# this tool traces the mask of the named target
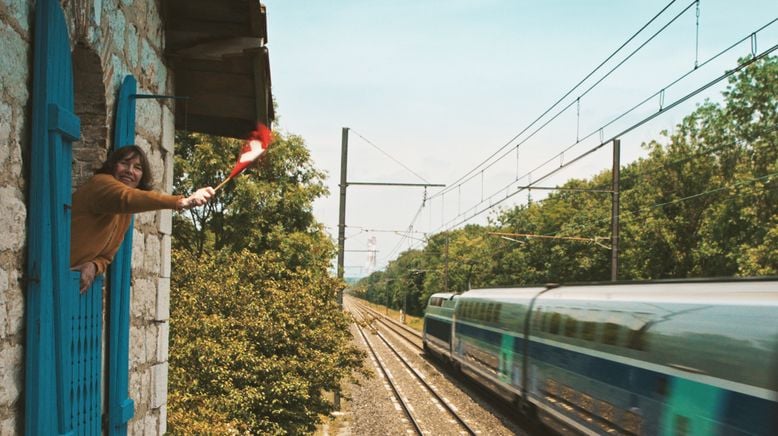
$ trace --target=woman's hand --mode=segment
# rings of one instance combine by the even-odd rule
[[[85,293],[89,288],[93,282],[95,278],[97,272],[97,268],[95,263],[90,261],[80,265],[71,268],[80,272],[80,293]]]
[[[199,189],[189,196],[190,197],[183,198],[178,201],[178,205],[179,209],[188,209],[193,207],[200,206],[206,203],[215,195],[215,190],[211,187],[205,187]]]

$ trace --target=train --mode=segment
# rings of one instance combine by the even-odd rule
[[[778,278],[737,280],[659,281],[636,283],[606,283],[469,290],[463,293],[436,293],[429,298],[424,316],[423,345],[425,352],[448,363],[530,417],[564,433],[630,435],[778,435]]]

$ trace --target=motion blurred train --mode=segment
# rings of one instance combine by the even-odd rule
[[[425,313],[423,339],[426,352],[450,362],[453,366],[509,402],[514,402],[524,412],[565,433],[646,435],[778,435],[778,279],[765,280],[625,283],[470,290],[462,294],[440,293],[431,296]]]

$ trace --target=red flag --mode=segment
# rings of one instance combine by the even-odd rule
[[[258,159],[268,147],[272,139],[272,133],[268,127],[263,124],[259,123],[256,130],[252,131],[249,137],[243,147],[236,163],[228,178],[228,180],[239,174],[246,168]]]

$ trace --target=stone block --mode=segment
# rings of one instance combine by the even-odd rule
[[[136,131],[144,133],[147,138],[154,138],[160,141],[162,134],[161,124],[162,122],[162,115],[160,102],[155,99],[138,99],[136,107]],[[139,89],[138,92],[142,94],[152,94],[156,92],[145,89]],[[155,175],[155,180],[160,180]]]
[[[125,33],[127,21],[122,8],[106,8],[106,17],[112,38],[111,38],[116,48],[115,52],[120,53],[124,52],[125,44]]]
[[[173,191],[174,177],[174,157],[172,152],[163,153],[164,159],[164,173],[162,182],[162,186],[164,191],[169,193]]]
[[[131,306],[131,314],[133,318],[144,320],[153,320],[154,312],[154,307],[156,303],[156,294],[157,292],[155,283],[148,279],[134,279]]]
[[[165,191],[163,186],[164,182],[164,171],[165,173],[163,156],[159,149],[153,148],[148,154],[149,162],[151,168],[154,184],[155,189],[162,191]]]
[[[159,409],[159,425],[157,434],[162,435],[166,433],[167,429],[167,416],[166,405],[162,405]]]
[[[127,42],[125,47],[127,59],[129,64],[130,68],[134,70],[138,65],[139,58],[138,55],[138,47],[139,39],[137,26],[134,24],[130,24],[127,29]]]
[[[170,278],[158,278],[156,305],[155,321],[165,321],[169,319],[170,307]]]
[[[144,432],[144,422],[141,416],[135,415],[128,424],[128,429],[132,431],[127,433],[134,435],[144,435],[143,430]]]
[[[0,140],[4,144],[9,144],[11,141],[12,126],[13,118],[13,112],[11,107],[3,101],[0,101]],[[10,147],[5,147],[0,147],[0,165],[4,164],[9,157],[10,153]]]
[[[23,364],[23,356],[22,358],[23,349],[21,345],[16,344],[0,343],[0,406],[10,406],[18,400],[21,390],[21,379]]]
[[[4,293],[4,298],[7,314],[7,332],[8,336],[16,336],[22,333],[24,326],[24,296],[19,277],[18,271],[11,271],[8,275],[8,289]]]
[[[0,95],[10,96],[14,103],[23,104],[26,102],[29,94],[28,87],[29,68],[22,68],[19,66],[25,66],[29,64],[28,53],[31,49],[30,45],[10,26],[7,23],[0,21],[0,51],[3,55],[2,62],[0,62],[0,75],[3,79],[0,83]]]
[[[0,422],[0,435],[5,436],[10,436],[20,434],[16,426],[16,420],[14,416],[12,416],[6,419],[5,419]]]
[[[175,121],[173,112],[166,106],[162,106],[162,130],[163,132],[161,146],[164,151],[171,155],[174,151],[175,137]]]
[[[145,329],[132,325],[130,327],[130,342],[129,346],[130,360],[130,364],[134,366],[142,364],[148,361],[146,341]]]
[[[157,333],[157,337],[156,358],[157,362],[165,362],[168,360],[169,348],[169,323],[165,322],[158,325]]]
[[[150,234],[145,237],[144,269],[145,271],[150,272],[155,275],[158,275],[160,270],[160,241],[158,235]]]
[[[158,428],[157,417],[152,414],[147,414],[143,419],[144,435],[152,435],[156,434],[157,428]]]
[[[106,77],[110,76],[112,80],[109,82],[115,86],[114,90],[117,91],[123,82],[125,76],[131,73],[125,61],[114,52],[111,56],[110,66],[105,75]],[[106,99],[106,107],[113,108],[115,96],[111,92]],[[113,119],[112,112],[109,119]]]
[[[0,234],[0,251],[9,250],[15,251],[20,249],[24,246],[25,236],[26,208],[24,203],[21,199],[21,192],[17,189],[13,187],[2,187],[0,190],[0,202],[3,206],[3,212],[0,216],[0,229],[4,229]]]
[[[133,245],[132,256],[132,260],[133,269],[138,269],[143,267],[144,263],[144,252],[145,248],[144,239],[144,234],[138,229],[136,224],[136,227],[133,233],[132,241]]]
[[[165,362],[152,366],[152,378],[151,401],[150,408],[158,408],[165,404],[167,400],[168,365],[169,363]]]
[[[135,216],[136,227],[141,227],[156,226],[156,211],[147,211],[149,212],[136,213]]]
[[[169,209],[165,209],[157,212],[158,224],[158,228],[160,232],[164,235],[172,235],[172,221],[173,211]]]
[[[128,388],[130,397],[136,402],[135,410],[138,410],[138,406],[140,403],[138,394],[142,389],[142,374],[136,371],[130,371],[129,374]]]
[[[171,236],[167,235],[163,235],[161,240],[160,253],[160,276],[169,278],[171,274]]]
[[[30,28],[31,15],[33,14],[33,2],[26,0],[12,0],[8,1],[4,1],[4,3],[8,9],[9,16],[13,18],[17,26],[24,32],[29,32]]]
[[[0,339],[4,339],[8,336],[9,324],[7,316],[6,294],[8,287],[8,274],[4,269],[0,269]]]
[[[158,326],[152,323],[146,326],[144,330],[145,336],[145,342],[146,354],[147,362],[154,362],[156,358],[157,353],[158,331]]]
[[[130,392],[130,396],[134,400],[136,413],[134,419],[139,419],[139,410],[147,409],[151,398],[151,368],[147,368],[142,370],[137,369],[140,373],[139,377],[140,381],[138,390],[134,392]]]

